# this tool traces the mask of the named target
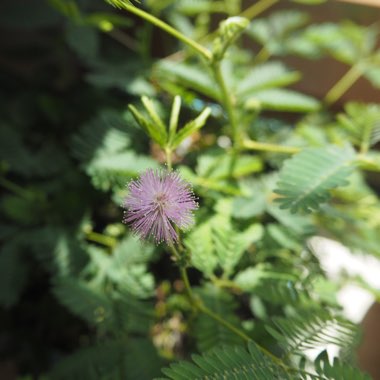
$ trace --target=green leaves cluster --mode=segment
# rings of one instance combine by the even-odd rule
[[[189,136],[204,126],[211,112],[211,109],[207,107],[198,115],[198,117],[187,123],[177,133],[179,114],[181,106],[181,101],[180,97],[175,97],[173,103],[169,127],[166,127],[164,123],[161,119],[152,101],[146,97],[142,97],[142,102],[148,115],[146,117],[136,109],[133,105],[129,105],[129,108],[136,121],[149,136],[163,148],[171,150],[176,148]]]
[[[315,235],[329,236],[353,249],[380,257],[380,203],[371,173],[380,172],[380,106],[356,101],[330,108],[360,76],[379,88],[378,26],[363,27],[352,22],[310,24],[311,12],[283,10],[261,14],[273,1],[252,3],[245,11],[240,0],[175,0],[137,2],[121,0],[86,2],[49,0],[55,18],[40,17],[55,35],[41,44],[41,57],[25,76],[28,87],[8,69],[0,107],[3,114],[0,131],[0,243],[0,305],[4,310],[4,327],[22,355],[35,348],[33,332],[18,344],[20,314],[29,314],[51,333],[46,336],[68,337],[68,345],[44,340],[39,366],[24,369],[33,374],[41,368],[53,379],[190,379],[369,379],[351,361],[361,336],[356,325],[345,318],[336,293],[351,281],[379,295],[363,278],[352,278],[349,273],[329,279],[309,241]],[[180,175],[192,185],[201,205],[195,214],[195,224],[182,235],[171,258],[172,248],[138,241],[121,222],[127,181],[149,168],[157,168],[164,160],[170,169],[175,165]],[[349,66],[322,100],[303,93],[294,85],[309,78],[282,58],[296,55],[298,60],[328,57]],[[4,52],[9,63],[31,53],[15,47],[16,54]],[[326,352],[332,345],[339,351],[336,358]],[[318,4],[319,0],[298,0],[303,3]],[[214,20],[224,17],[216,31]],[[0,16],[1,28],[8,15]],[[310,349],[317,353],[317,359],[309,355]]]

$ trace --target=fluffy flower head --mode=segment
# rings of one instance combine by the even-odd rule
[[[141,239],[145,239],[151,236],[158,242],[172,243],[178,239],[177,233],[174,227],[176,226],[182,229],[188,228],[193,222],[193,218],[192,211],[198,207],[193,193],[188,183],[181,178],[177,172],[162,170],[154,170],[150,169],[141,175],[139,179],[131,181],[128,186],[129,193],[124,202],[123,206],[126,210],[124,214],[123,222],[130,225],[133,231],[140,236]]]

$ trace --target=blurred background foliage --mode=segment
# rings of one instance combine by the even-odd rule
[[[60,0],[15,2],[7,0],[0,4],[1,51],[0,202],[0,326],[0,376],[27,379],[151,379],[161,376],[161,368],[194,352],[205,354],[204,360],[213,363],[212,348],[245,344],[243,340],[205,315],[194,311],[164,246],[139,243],[121,223],[121,205],[128,181],[146,169],[165,163],[165,139],[155,132],[158,120],[170,121],[173,96],[180,97],[179,133],[171,140],[174,166],[191,182],[200,200],[196,227],[187,234],[183,243],[191,252],[190,278],[197,294],[210,309],[246,332],[253,340],[298,368],[299,358],[306,363],[305,349],[320,347],[317,368],[322,379],[358,379],[367,377],[341,363],[351,362],[360,336],[355,326],[342,318],[335,293],[347,278],[334,282],[327,278],[307,240],[318,234],[333,238],[353,249],[380,256],[380,211],[378,178],[380,155],[376,148],[380,138],[380,105],[354,99],[344,104],[338,102],[360,77],[379,94],[380,79],[379,25],[366,26],[343,20],[315,22],[311,15],[321,1],[286,2],[270,10],[275,1],[243,2],[236,0],[191,0],[143,1],[143,7],[188,37],[207,45],[220,62],[220,70],[235,106],[236,130],[232,134],[221,91],[205,60],[153,26],[100,0]],[[344,64],[344,71],[325,93],[303,93],[308,79],[290,65],[295,63],[329,59]],[[342,348],[339,362],[329,365],[324,349],[328,343]],[[224,24],[215,32],[220,20],[241,14],[251,22]],[[252,359],[276,366],[251,344],[249,348]],[[180,366],[165,370],[168,377],[176,380],[185,367]],[[241,144],[238,156],[228,154],[236,136]],[[324,76],[323,66],[313,73],[314,80]],[[232,362],[245,353],[237,350]]]

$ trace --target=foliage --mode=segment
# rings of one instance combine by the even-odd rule
[[[377,23],[367,27],[346,21],[314,24],[313,9],[323,0],[291,1],[283,10],[272,11],[273,0],[256,2],[244,10],[240,0],[190,0],[140,1],[116,0],[27,2],[21,8],[6,0],[0,14],[0,25],[11,37],[21,32],[23,38],[3,47],[0,137],[0,241],[0,279],[1,357],[14,362],[21,378],[76,379],[204,379],[370,379],[351,361],[360,340],[360,328],[346,318],[336,295],[351,279],[349,274],[329,278],[309,244],[309,238],[320,235],[333,238],[350,248],[380,258],[380,206],[377,176],[380,169],[380,105],[355,99],[344,104],[343,95],[361,76],[376,89],[380,87],[380,55]],[[139,241],[121,220],[128,182],[148,169],[164,168],[175,171],[193,187],[199,203],[194,224],[174,246]],[[308,74],[292,67],[294,55],[300,63],[322,58],[339,61],[347,70],[324,95],[302,93]],[[376,293],[362,278],[360,286]],[[323,75],[322,65],[314,77]],[[334,345],[337,355],[327,351]]]

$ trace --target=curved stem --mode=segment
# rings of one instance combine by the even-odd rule
[[[156,26],[160,28],[166,32],[184,43],[192,48],[199,53],[208,60],[212,60],[212,55],[210,51],[195,41],[187,37],[168,24],[164,22],[156,17],[122,0],[107,0],[108,2],[117,7],[122,8],[132,13]]]
[[[326,95],[324,100],[328,105],[332,105],[359,79],[362,74],[362,70],[357,65],[353,65],[334,86],[330,89]]]

